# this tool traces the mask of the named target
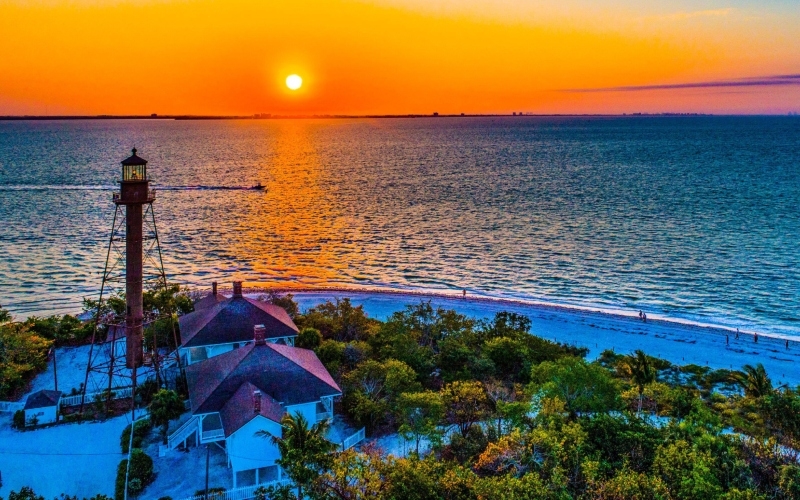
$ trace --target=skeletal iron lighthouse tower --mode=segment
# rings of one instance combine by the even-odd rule
[[[130,157],[122,161],[122,174],[119,191],[113,194],[113,201],[116,207],[95,320],[95,327],[86,372],[81,405],[105,398],[108,403],[112,398],[133,395],[138,369],[140,378],[158,375],[163,357],[159,356],[156,338],[152,335],[152,345],[145,345],[145,328],[164,313],[144,310],[143,297],[145,289],[155,290],[167,287],[153,209],[155,192],[150,189],[150,179],[147,173],[147,161],[138,156],[135,147]],[[124,309],[120,304],[124,296]]]
[[[117,206],[125,206],[126,216],[126,268],[125,293],[126,303],[125,326],[126,350],[126,367],[130,369],[141,367],[143,363],[143,236],[143,205],[151,206],[155,198],[154,192],[149,189],[149,181],[146,170],[147,161],[137,156],[135,147],[130,157],[122,161],[122,176],[119,193],[115,193],[114,202]]]

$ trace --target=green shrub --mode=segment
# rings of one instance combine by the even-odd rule
[[[463,436],[459,433],[452,434],[449,446],[449,451],[453,458],[461,463],[465,463],[481,454],[485,450],[488,445],[488,438],[483,431],[481,427],[476,425],[471,427],[467,432],[466,436]]]
[[[151,431],[152,427],[150,419],[144,419],[136,421],[133,439],[133,449],[141,448],[143,441]],[[131,427],[129,424],[123,431],[120,438],[120,442],[122,453],[127,453],[130,440]]]
[[[19,492],[11,491],[9,495],[8,500],[44,500],[44,497],[36,494],[31,487],[27,486],[23,486]]]
[[[217,498],[221,496],[225,492],[225,488],[219,487],[212,487],[208,489],[208,495],[209,499]],[[206,490],[202,489],[198,490],[194,493],[194,496],[202,496],[206,494]]]
[[[319,330],[309,327],[301,330],[296,341],[296,347],[308,349],[316,349],[322,343],[322,336]]]
[[[141,402],[145,405],[149,405],[152,400],[154,395],[160,388],[157,382],[154,378],[150,378],[138,385],[136,392]]]
[[[25,429],[25,414],[24,410],[17,410],[13,416],[13,420],[12,427],[19,429]]]
[[[134,449],[131,453],[131,465],[128,480],[128,493],[134,496],[140,494],[149,483],[154,479],[153,474],[153,462],[151,457],[139,449]],[[115,500],[123,500],[125,495],[125,484],[128,459],[123,459],[118,466],[117,475],[115,485]]]

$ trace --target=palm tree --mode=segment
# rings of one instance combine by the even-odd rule
[[[637,386],[638,394],[638,413],[641,413],[644,387],[649,384],[655,381],[657,377],[657,371],[650,359],[642,350],[636,350],[633,355],[626,356],[621,365],[622,370],[626,376],[632,379],[633,383]]]
[[[735,372],[731,373],[731,379],[743,388],[746,396],[757,398],[765,396],[773,392],[773,388],[771,380],[767,374],[763,364],[759,363],[755,367],[748,365],[743,366],[743,371]]]
[[[257,436],[268,438],[277,446],[280,452],[281,458],[276,461],[286,472],[298,488],[298,500],[303,499],[303,488],[308,485],[319,475],[321,470],[330,462],[329,454],[336,449],[336,445],[327,440],[325,436],[330,426],[327,419],[319,422],[310,427],[306,418],[298,413],[293,416],[287,414],[281,419],[282,437],[277,437],[264,430],[256,432]]]

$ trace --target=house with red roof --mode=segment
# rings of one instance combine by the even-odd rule
[[[169,437],[168,446],[173,449],[182,443],[216,443],[225,449],[236,486],[252,485],[280,479],[282,473],[276,461],[281,455],[270,437],[281,438],[282,428],[280,422],[284,415],[301,415],[312,425],[324,419],[333,419],[333,398],[341,395],[342,391],[313,351],[296,347],[291,342],[283,342],[291,331],[297,333],[297,328],[282,308],[284,316],[242,297],[240,286],[238,296],[235,288],[233,297],[191,314],[203,313],[197,319],[181,323],[182,350],[224,345],[223,341],[207,345],[195,342],[199,335],[204,341],[237,340],[238,345],[220,351],[207,351],[203,359],[190,350],[186,355],[191,362],[185,369],[192,417]],[[251,325],[249,340],[240,332],[250,322],[262,317],[255,309],[269,314],[273,323]],[[183,332],[184,325],[190,325],[193,329]]]
[[[195,311],[179,318],[179,325],[181,340],[180,355],[183,366],[190,365],[238,348],[253,342],[253,330],[256,325],[263,325],[265,329],[264,335],[267,342],[293,346],[299,330],[284,309],[278,306],[242,296],[242,282],[233,282],[233,296],[229,299],[217,293],[216,282],[212,286],[212,293],[195,303]]]

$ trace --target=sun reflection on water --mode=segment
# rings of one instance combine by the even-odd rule
[[[259,257],[252,262],[254,275],[262,277],[255,281],[247,281],[269,286],[270,276],[282,286],[295,284],[327,286],[341,284],[341,273],[352,266],[351,257],[357,250],[352,234],[353,230],[329,186],[323,186],[322,165],[312,137],[316,124],[312,122],[293,121],[281,123],[276,129],[271,157],[259,169],[266,179],[263,196],[249,197],[250,206],[241,211],[237,231],[241,231],[245,236],[236,240],[240,244],[235,250],[236,254]]]

